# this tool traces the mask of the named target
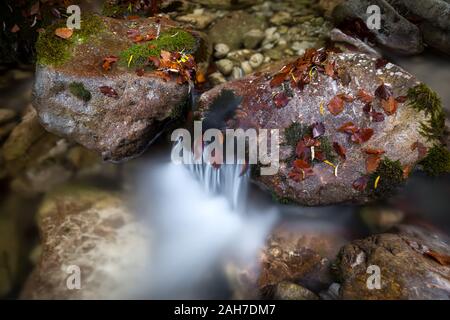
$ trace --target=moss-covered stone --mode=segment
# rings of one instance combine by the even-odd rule
[[[77,82],[73,82],[69,84],[69,90],[71,93],[72,94],[78,98],[86,102],[90,100],[91,98],[91,93],[84,87],[83,83]]]
[[[144,44],[136,44],[121,52],[120,55],[120,63],[125,66],[134,68],[144,66],[148,61],[148,57],[159,57],[162,50],[173,52],[174,51],[183,51],[186,53],[192,53],[196,45],[196,38],[190,33],[178,28],[173,28],[165,32],[162,32],[158,38]]]
[[[444,146],[440,145],[434,145],[428,152],[426,157],[420,162],[424,171],[431,176],[437,176],[448,173],[450,172],[450,153],[448,149]]]
[[[400,186],[404,183],[403,170],[400,161],[394,161],[388,158],[384,158],[380,163],[376,171],[371,174],[369,178],[368,185],[368,190],[374,197],[379,198],[387,198],[391,196],[396,190]]]
[[[55,31],[57,28],[66,27],[63,21],[50,26],[40,34],[36,43],[37,57],[37,61],[39,64],[46,65],[58,66],[70,59],[74,46],[86,42],[91,36],[100,32],[104,29],[104,24],[101,18],[95,15],[87,15],[81,22],[81,29],[75,29],[73,35],[68,39],[63,39],[55,35]]]
[[[324,136],[323,136],[318,139],[320,142],[320,150],[323,154],[326,160],[332,162],[336,161],[337,157],[337,155],[328,137]]]
[[[431,118],[428,121],[421,124],[421,134],[430,140],[441,140],[445,132],[445,114],[443,110],[441,100],[437,94],[427,86],[422,83],[409,89],[407,94],[409,106],[413,107],[417,111],[423,112]]]

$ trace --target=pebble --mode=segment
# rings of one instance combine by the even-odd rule
[[[234,79],[239,79],[243,77],[244,75],[244,74],[243,70],[239,67],[233,67],[231,78]]]
[[[210,81],[213,85],[219,85],[227,82],[224,76],[219,72],[215,72],[211,74],[208,77]]]
[[[249,60],[249,63],[253,69],[255,69],[261,66],[264,61],[264,56],[260,53],[256,53],[252,55]]]
[[[290,23],[292,18],[291,14],[287,12],[277,12],[270,20],[270,22],[275,25],[282,25]]]
[[[244,34],[243,39],[244,47],[248,49],[253,49],[257,47],[265,37],[265,33],[261,30],[257,29],[253,29],[248,32]]]
[[[250,65],[249,61],[245,61],[241,63],[241,68],[243,71],[245,75],[251,74],[253,71],[251,64]]]
[[[215,50],[214,56],[220,59],[225,57],[230,51],[230,49],[228,45],[221,43],[217,44],[216,44],[214,48]]]
[[[217,69],[224,75],[226,76],[230,75],[233,69],[234,65],[232,61],[228,59],[221,59],[216,62]]]

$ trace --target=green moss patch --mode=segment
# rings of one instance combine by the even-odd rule
[[[120,53],[120,63],[123,65],[131,68],[142,67],[146,65],[149,57],[159,57],[162,49],[163,50],[171,52],[178,51],[185,51],[185,53],[192,53],[196,45],[196,40],[194,36],[188,32],[178,28],[174,28],[164,32],[162,32],[158,38],[144,44],[136,44],[125,50]]]
[[[376,171],[372,173],[369,177],[368,186],[368,190],[374,197],[379,198],[386,198],[391,196],[404,182],[403,169],[399,161],[393,161],[388,158],[384,158],[380,163]]]
[[[86,102],[90,100],[91,99],[91,95],[90,91],[87,90],[82,83],[78,82],[71,82],[69,86],[69,91],[75,96],[81,100],[85,101]]]
[[[294,122],[288,127],[284,130],[285,139],[286,145],[293,146],[291,147],[295,148],[299,140],[304,136],[308,134],[311,135],[312,131],[310,127],[300,123]]]
[[[104,24],[101,18],[95,15],[87,15],[81,22],[81,29],[75,29],[73,35],[68,39],[63,39],[55,35],[55,30],[58,28],[66,27],[64,22],[57,23],[50,26],[40,34],[36,43],[37,57],[37,62],[42,65],[49,65],[58,66],[70,59],[74,46],[84,43],[93,35],[97,34],[105,28]]]
[[[440,145],[435,145],[428,151],[427,155],[420,163],[423,169],[428,175],[433,176],[438,176],[443,174],[450,173],[450,153],[448,149],[444,146]]]
[[[427,121],[421,124],[421,134],[429,140],[441,140],[445,132],[445,114],[442,108],[442,104],[441,100],[437,94],[427,86],[424,84],[420,84],[409,89],[407,94],[409,107],[410,106],[418,111],[424,112],[424,113],[431,118]]]

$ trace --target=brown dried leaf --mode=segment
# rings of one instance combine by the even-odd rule
[[[375,91],[375,96],[380,99],[383,100],[388,100],[393,94],[392,89],[384,84],[381,84]]]
[[[374,98],[374,97],[365,91],[361,89],[359,89],[357,94],[357,98],[364,103],[366,103],[367,104],[372,102]]]
[[[381,105],[382,103],[382,107],[387,115],[393,115],[396,111],[398,106],[398,102],[395,100],[393,96],[391,96],[387,99],[389,100],[382,100]]]
[[[358,131],[358,127],[352,122],[347,122],[342,125],[342,126],[337,129],[337,131],[349,134],[352,134]]]
[[[379,164],[381,160],[381,156],[377,154],[371,154],[367,157],[366,162],[366,169],[367,173],[371,173],[375,171],[378,167]]]
[[[274,103],[277,108],[282,108],[286,106],[289,102],[289,98],[287,96],[284,92],[279,92],[281,93],[277,93],[273,98]]]
[[[354,189],[361,192],[365,190],[368,182],[369,181],[369,177],[367,176],[362,176],[360,177],[354,181],[352,185]]]
[[[328,110],[335,116],[341,113],[344,109],[344,101],[341,97],[337,96],[333,97],[328,104]]]
[[[427,250],[429,251],[424,252],[424,256],[425,255],[433,259],[443,266],[450,266],[450,256],[445,254],[439,253],[431,249]]]
[[[57,28],[54,32],[56,36],[57,36],[63,39],[69,39],[73,34],[73,29],[69,28]]]
[[[118,97],[118,95],[116,91],[112,88],[108,86],[101,86],[99,88],[102,94],[103,94],[109,97],[116,98]]]
[[[333,145],[333,147],[337,154],[344,160],[346,159],[346,150],[343,146],[336,142],[334,142]]]

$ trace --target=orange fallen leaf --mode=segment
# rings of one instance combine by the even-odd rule
[[[69,39],[73,34],[73,29],[69,28],[57,28],[54,33],[55,33],[55,35],[63,39]]]
[[[387,115],[391,115],[395,113],[397,109],[398,103],[393,96],[391,96],[387,99],[389,100],[383,100],[381,101],[382,107]]]
[[[374,155],[372,154],[368,156],[366,160],[366,169],[367,173],[371,173],[375,171],[378,167],[381,160],[381,156],[379,155]]]
[[[433,259],[443,266],[450,266],[450,256],[448,255],[442,254],[430,249],[424,253],[427,256]]]
[[[337,96],[333,97],[328,104],[328,109],[333,115],[337,115],[341,113],[344,109],[344,101],[341,97]]]

